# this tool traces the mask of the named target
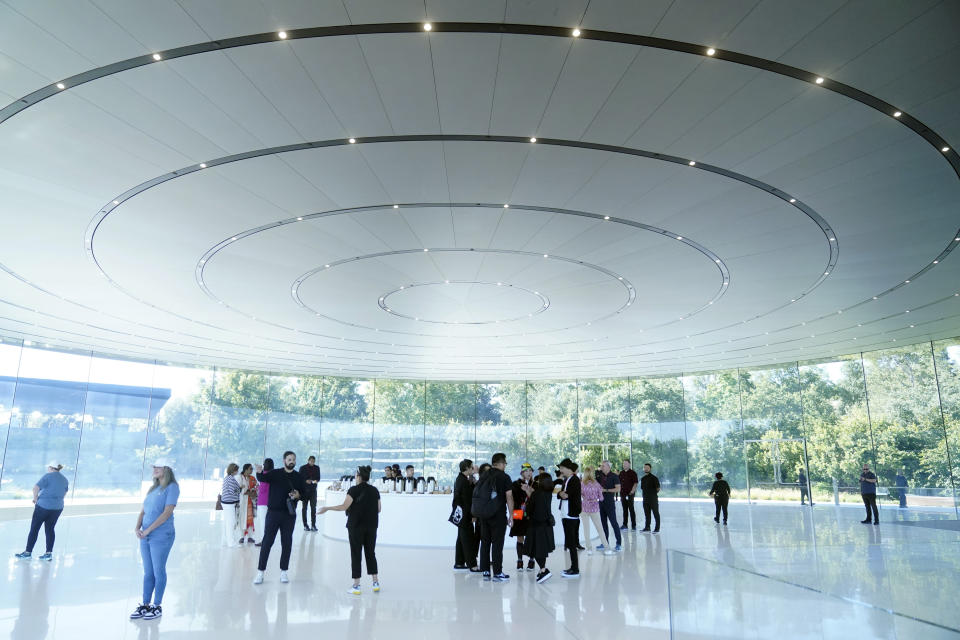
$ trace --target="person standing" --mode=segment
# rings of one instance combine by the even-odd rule
[[[348,491],[343,503],[336,506],[325,506],[320,509],[321,515],[329,511],[346,511],[348,536],[351,554],[351,563],[353,583],[348,592],[354,595],[360,595],[361,565],[361,553],[364,557],[368,574],[372,579],[372,589],[375,593],[380,591],[377,562],[375,549],[379,515],[382,506],[379,491],[369,483],[371,470],[371,466],[359,466],[356,472],[354,485]]]
[[[148,620],[159,618],[162,614],[162,600],[167,582],[166,564],[175,539],[174,519],[173,512],[177,504],[180,492],[170,460],[158,459],[153,464],[153,483],[146,496],[135,527],[135,535],[139,539],[144,573],[142,603],[135,609],[129,618]]]
[[[479,519],[481,531],[480,568],[485,581],[507,582],[511,577],[503,572],[503,547],[506,530],[510,522],[506,515],[513,512],[513,501],[510,476],[505,473],[507,462],[505,454],[497,452],[492,456],[490,469],[480,478],[474,490],[471,507],[472,513]]]
[[[525,508],[525,504],[528,498],[528,494],[524,487],[532,486],[533,474],[533,467],[528,463],[524,463],[521,467],[521,477],[514,482],[511,489],[513,501],[513,508],[511,513],[512,523],[509,536],[516,538],[517,572],[523,571],[524,540],[529,526],[529,519]],[[528,560],[527,570],[534,570],[534,560],[532,556]]]
[[[908,486],[905,474],[905,469],[902,468],[897,474],[895,478],[895,484],[897,488],[900,509],[907,508],[906,491]]]
[[[623,523],[620,530],[627,530],[628,520],[628,514],[631,520],[631,531],[637,531],[636,513],[634,504],[635,494],[639,483],[639,479],[636,472],[632,469],[630,460],[626,459],[622,461],[623,469],[620,473],[619,477],[621,488],[620,493],[623,512]]]
[[[240,478],[242,486],[246,489],[245,494],[241,500],[240,505],[240,514],[239,521],[242,532],[240,539],[241,544],[246,540],[247,543],[254,543],[253,536],[255,529],[256,506],[258,498],[256,478],[253,475],[253,465],[250,463],[245,463],[242,468]]]
[[[659,511],[658,496],[660,489],[660,483],[658,478],[652,474],[652,467],[650,463],[643,464],[643,475],[640,481],[640,488],[642,496],[645,521],[644,532],[650,532],[651,513],[655,520],[655,525],[653,533],[659,533],[660,529],[660,516]]]
[[[602,486],[595,477],[594,468],[590,466],[586,466],[583,473],[582,488],[582,510],[580,514],[580,518],[584,527],[584,534],[588,555],[593,553],[590,549],[591,542],[590,527],[591,521],[602,543],[596,547],[597,550],[611,555],[615,552],[609,548],[608,535],[601,524],[600,505],[603,498]]]
[[[29,559],[38,538],[40,527],[44,526],[45,542],[45,553],[39,556],[40,560],[52,561],[52,555],[55,539],[55,526],[64,508],[64,499],[69,487],[69,482],[60,472],[64,467],[56,461],[50,461],[47,466],[47,471],[38,481],[33,488],[33,502],[35,506],[27,539],[25,551],[14,555],[19,559]]]
[[[798,473],[798,483],[800,488],[801,498],[801,504],[802,506],[806,504],[806,500],[810,500],[812,506],[812,499],[809,498],[809,486],[806,475],[803,469],[800,469]]]
[[[265,525],[265,520],[268,508],[269,490],[269,482],[258,482],[256,516],[257,520],[255,530],[257,533],[257,540],[254,547],[261,547]],[[264,472],[271,472],[274,468],[274,462],[272,458],[265,458],[262,467]]]
[[[316,523],[317,507],[317,488],[320,478],[320,469],[315,463],[316,459],[313,455],[309,456],[305,465],[301,466],[299,472],[304,481],[306,491],[302,499],[302,518],[304,531],[317,531]],[[307,517],[308,505],[310,513],[311,521],[310,527],[307,523]]]
[[[536,582],[541,584],[547,581],[552,574],[546,567],[547,556],[555,550],[554,532],[554,519],[551,513],[551,508],[553,497],[553,479],[545,472],[538,475],[531,484],[524,485],[523,489],[528,497],[526,503],[529,525],[526,537],[525,550],[528,555],[535,559],[540,569],[536,577]]]
[[[718,472],[714,475],[716,479],[708,494],[713,497],[715,502],[715,514],[714,521],[719,523],[719,519],[722,509],[723,519],[723,525],[727,525],[728,515],[728,504],[731,491],[728,483],[724,480],[722,472]]]
[[[279,531],[281,543],[280,570],[280,583],[289,583],[288,570],[292,544],[293,531],[296,523],[296,501],[307,492],[302,478],[296,470],[296,455],[291,451],[286,451],[283,456],[284,468],[265,472],[261,466],[257,470],[257,481],[269,483],[268,505],[257,571],[253,584],[262,584],[272,546]]]
[[[862,470],[860,478],[860,486],[861,496],[866,509],[866,519],[860,523],[871,524],[871,514],[873,525],[879,525],[879,514],[876,501],[877,485],[877,477],[869,468],[869,464],[865,463],[862,466]]]
[[[569,552],[572,565],[561,574],[563,578],[578,579],[580,576],[578,558],[580,513],[582,508],[582,497],[580,480],[575,475],[578,465],[565,457],[558,465],[563,483],[558,496],[561,501],[561,520],[564,533],[564,546]]]
[[[598,479],[602,489],[603,498],[600,504],[600,517],[605,537],[609,540],[608,522],[616,537],[616,546],[614,551],[620,552],[622,548],[622,538],[616,513],[616,495],[620,493],[621,487],[619,476],[611,471],[611,462],[605,459],[601,464],[601,472]]]
[[[476,471],[476,467],[471,459],[463,459],[459,465],[460,472],[455,481],[452,502],[452,509],[460,508],[461,518],[457,526],[457,538],[456,542],[454,571],[461,572],[465,571],[478,572],[475,527],[476,519],[472,515],[471,510],[473,487],[473,478]]]
[[[237,477],[239,470],[238,464],[231,462],[226,468],[221,488],[220,499],[223,509],[223,526],[222,545],[228,547],[238,547],[236,532],[237,534],[240,501],[244,493],[244,489],[241,482]]]

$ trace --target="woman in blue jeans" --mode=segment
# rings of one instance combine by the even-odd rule
[[[140,541],[140,548],[144,570],[143,597],[142,602],[130,616],[131,619],[149,620],[159,618],[162,614],[161,604],[166,585],[166,563],[175,538],[173,512],[179,496],[179,489],[170,462],[165,459],[158,459],[153,466],[153,484],[147,494],[135,528],[135,534]]]
[[[47,472],[37,483],[33,489],[33,501],[35,507],[25,549],[22,553],[15,554],[18,559],[29,559],[38,537],[41,525],[45,527],[45,553],[38,558],[42,560],[51,561],[55,538],[55,526],[64,508],[64,498],[68,490],[69,484],[67,479],[59,472],[64,466],[55,461],[51,461],[47,467]]]

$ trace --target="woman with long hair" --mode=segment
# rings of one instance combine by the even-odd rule
[[[585,544],[588,550],[588,555],[592,554],[590,527],[591,521],[602,543],[596,547],[597,550],[611,555],[615,552],[610,549],[607,537],[604,533],[601,524],[600,508],[599,504],[602,499],[602,487],[595,477],[595,469],[591,466],[586,466],[583,471],[582,494],[582,509],[580,517],[584,527]]]
[[[153,464],[153,483],[146,496],[135,527],[135,535],[139,539],[144,571],[142,602],[129,617],[133,619],[142,619],[147,620],[159,618],[162,614],[161,604],[167,581],[166,564],[175,539],[174,519],[173,512],[178,500],[180,491],[173,472],[172,463],[166,459],[158,459]]]
[[[229,547],[237,547],[237,533],[239,518],[240,503],[245,491],[241,481],[237,476],[239,469],[239,465],[232,462],[227,465],[222,484],[220,498],[223,509],[223,526],[222,545]]]
[[[45,553],[38,558],[42,560],[51,561],[55,538],[55,526],[64,508],[64,498],[68,490],[69,484],[67,480],[60,472],[64,466],[55,461],[50,461],[47,466],[47,471],[36,484],[33,488],[33,502],[35,506],[26,546],[24,551],[14,556],[19,559],[29,559],[36,543],[41,525],[43,525],[45,534]]]
[[[255,532],[257,533],[257,540],[254,547],[260,547],[262,544],[266,514],[268,510],[268,503],[270,486],[268,482],[258,480],[258,485],[256,499],[257,499]],[[272,458],[265,458],[262,465],[264,473],[268,473],[274,469],[274,462]],[[254,473],[254,480],[256,478]]]
[[[371,466],[359,466],[355,478],[355,485],[349,489],[343,503],[336,506],[326,506],[320,509],[319,516],[328,511],[346,511],[348,535],[350,545],[353,583],[348,592],[354,595],[360,595],[361,565],[361,552],[365,557],[367,572],[372,577],[372,591],[380,592],[377,561],[375,553],[376,537],[381,503],[379,491],[369,483]]]
[[[524,486],[524,491],[528,497],[526,503],[526,512],[530,523],[526,536],[525,553],[534,558],[540,569],[536,577],[537,583],[544,583],[553,575],[546,567],[546,560],[548,555],[555,550],[554,529],[554,519],[551,513],[554,483],[550,475],[546,473],[542,473],[535,478],[532,483]]]
[[[242,468],[240,478],[241,484],[246,490],[245,496],[240,500],[240,507],[239,522],[242,529],[242,534],[239,541],[242,544],[246,538],[246,543],[254,543],[253,534],[255,530],[255,522],[257,499],[257,481],[253,473],[253,465],[250,463],[245,463]]]
[[[528,497],[526,487],[532,487],[533,475],[533,467],[528,463],[522,463],[520,478],[513,482],[511,489],[513,496],[514,511],[510,516],[512,520],[509,536],[516,538],[517,572],[523,571],[524,540],[530,523],[529,515],[525,507]],[[531,572],[534,568],[534,559],[531,555],[528,560],[527,570]]]

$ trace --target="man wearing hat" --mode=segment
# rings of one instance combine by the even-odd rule
[[[571,567],[562,572],[562,577],[575,579],[580,577],[578,558],[580,516],[582,502],[581,483],[575,473],[579,466],[568,458],[564,458],[558,465],[562,481],[561,489],[558,495],[561,501],[561,521],[564,534],[564,545],[569,552],[571,560]]]

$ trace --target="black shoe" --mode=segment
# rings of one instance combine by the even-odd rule
[[[491,581],[491,575],[490,571],[483,571],[482,573],[484,582],[485,581]]]
[[[654,534],[658,534],[660,531],[659,529],[655,529],[651,532]]]
[[[518,572],[522,572],[524,567],[522,560],[518,560],[517,563],[516,568]]]
[[[578,544],[577,549],[581,551],[586,550],[584,546]]]
[[[311,532],[317,532],[318,530],[316,526],[315,525],[310,528]]]
[[[146,613],[147,613],[151,610],[151,606],[148,604],[140,604],[129,617],[131,619],[142,619]]]
[[[624,525],[619,528],[623,531],[624,531],[628,529],[627,525]]]
[[[871,522],[871,520],[870,519],[866,519],[859,522],[866,524],[870,524]]]
[[[304,531],[309,532],[310,530],[310,528],[306,525],[304,525]]]
[[[533,559],[528,560],[527,569],[529,571],[533,571],[535,568],[535,563]]]
[[[253,544],[255,545],[253,546],[257,547],[261,547],[262,545],[262,543],[261,542],[257,542]]]
[[[453,567],[453,571],[456,572],[464,572],[468,571],[468,569],[465,565],[459,564],[455,564]]]
[[[727,521],[725,519],[723,522],[724,527],[725,526],[727,525]]]
[[[541,584],[547,581],[552,575],[549,569],[545,569],[537,574],[536,578],[536,582]]]
[[[716,517],[713,519],[715,523],[719,523],[719,519],[720,518]]]
[[[247,539],[247,543],[254,543],[255,541],[252,537],[248,537]]]
[[[880,524],[879,521],[880,520],[877,520],[872,523],[876,526],[878,526]]]
[[[510,576],[506,574],[502,572],[496,574],[492,576],[492,581],[497,582],[509,582]]]
[[[579,570],[573,570],[567,569],[562,572],[562,577],[565,578],[577,579],[581,576]]]
[[[469,572],[472,573],[481,573],[481,571],[479,567],[475,566],[469,568]]]
[[[149,608],[149,611],[145,612],[142,618],[144,620],[152,620],[158,618],[162,616],[162,609],[161,605],[154,605]]]
[[[639,531],[643,532],[649,532],[652,530],[649,528],[644,528]]]

